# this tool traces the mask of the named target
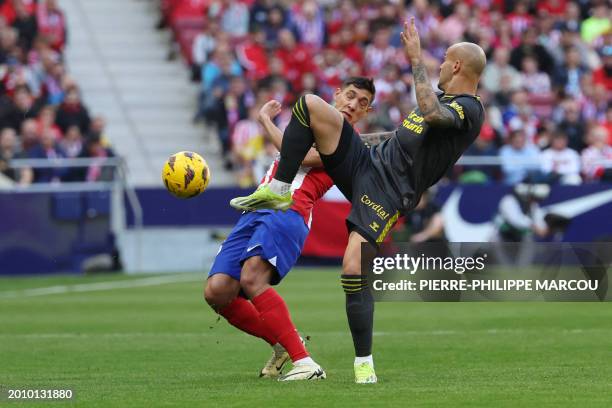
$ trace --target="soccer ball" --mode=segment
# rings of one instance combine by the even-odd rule
[[[168,191],[175,196],[181,198],[192,198],[202,193],[206,188],[210,180],[210,170],[205,160],[197,153],[184,151],[171,155],[165,163],[162,173],[162,179]]]

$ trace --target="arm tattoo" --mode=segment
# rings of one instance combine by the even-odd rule
[[[453,114],[447,109],[443,108],[435,94],[428,77],[426,69],[422,62],[413,65],[413,72],[416,96],[417,102],[422,115],[427,123],[434,126],[443,127],[451,126],[454,122],[455,118]]]
[[[375,133],[361,134],[360,137],[363,142],[370,146],[378,144],[390,138],[395,135],[395,132],[391,131],[389,132],[383,132]]]

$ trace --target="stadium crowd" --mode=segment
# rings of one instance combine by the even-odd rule
[[[0,0],[0,173],[21,185],[26,185],[33,182],[98,181],[108,176],[99,165],[92,165],[86,168],[11,168],[11,160],[17,158],[49,159],[82,157],[87,158],[104,158],[114,155],[104,136],[105,122],[101,116],[92,117],[81,99],[78,83],[67,73],[63,54],[68,37],[66,19],[56,0]]]
[[[274,150],[263,141],[257,119],[257,108],[270,97],[281,101],[286,108],[279,118],[281,126],[288,121],[290,104],[301,94],[311,92],[328,99],[344,78],[355,74],[374,77],[377,91],[374,113],[357,127],[363,132],[391,130],[415,107],[411,70],[400,49],[399,35],[402,21],[415,15],[432,80],[436,83],[444,51],[449,44],[461,41],[474,41],[485,49],[489,60],[479,92],[487,111],[487,120],[477,141],[466,154],[470,156],[493,156],[499,158],[501,166],[464,165],[448,176],[464,182],[485,182],[493,180],[515,183],[525,178],[553,183],[576,183],[612,179],[609,162],[612,158],[612,45],[611,10],[604,0],[566,0],[526,1],[500,0],[436,1],[311,0],[293,1],[258,0],[161,0],[162,26],[170,26],[186,58],[192,66],[194,80],[200,81],[201,96],[196,117],[216,126],[228,167],[234,167],[240,184],[247,186],[257,181]]]

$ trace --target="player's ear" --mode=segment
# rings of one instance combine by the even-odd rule
[[[453,66],[453,73],[455,73],[459,72],[462,66],[462,64],[461,60],[456,60]]]

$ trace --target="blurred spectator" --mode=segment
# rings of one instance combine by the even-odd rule
[[[15,28],[16,28],[19,34],[19,43],[22,48],[29,50],[32,46],[35,38],[38,32],[38,29],[36,17],[31,13],[23,2],[24,1],[13,1],[13,5],[15,13],[15,18],[11,24]]]
[[[495,131],[485,118],[481,132],[477,139],[468,147],[463,156],[476,157],[487,157],[496,156],[498,153],[495,143]],[[495,180],[496,170],[495,166],[475,165],[467,165],[463,167],[463,173],[458,181],[465,183],[483,183]]]
[[[91,124],[88,134],[86,135],[87,139],[93,139],[97,138],[101,140],[102,144],[106,147],[110,147],[110,143],[105,131],[106,129],[106,121],[104,117],[98,115],[93,118]]]
[[[550,79],[548,75],[540,71],[538,65],[537,59],[531,56],[527,56],[523,58],[521,66],[521,81],[524,88],[531,94],[543,95],[550,93],[551,89]]]
[[[282,29],[279,33],[279,46],[275,54],[283,63],[284,70],[284,74],[291,85],[296,92],[301,91],[301,76],[305,73],[315,71],[316,67],[313,62],[313,56],[311,50],[305,45],[297,43],[294,35],[289,29]]]
[[[65,95],[62,81],[65,79],[65,71],[62,63],[51,60],[47,65],[46,70],[42,77],[42,81],[41,86],[47,99],[46,103],[53,105],[59,105],[64,99]]]
[[[591,62],[590,62],[592,53],[586,45],[581,40],[578,26],[573,26],[568,23],[562,23],[559,29],[559,35],[556,41],[552,42],[547,46],[547,50],[553,55],[556,65],[563,65],[566,61],[566,53],[568,49],[574,49],[578,51],[580,62],[586,66],[590,66]]]
[[[529,13],[527,1],[521,0],[514,3],[514,9],[508,16],[508,20],[515,36],[519,35],[534,25],[534,17]]]
[[[52,48],[57,51],[63,51],[66,42],[67,34],[67,30],[65,18],[63,12],[60,10],[56,0],[44,0],[39,3],[37,12],[38,30],[49,42]]]
[[[48,159],[52,160],[57,159],[66,158],[66,154],[62,148],[56,143],[54,133],[49,129],[41,134],[39,143],[30,149],[27,153],[29,158],[38,159]],[[34,168],[34,183],[47,182],[60,182],[68,173],[68,169],[60,167],[55,167],[51,168]]]
[[[60,140],[62,136],[62,132],[60,128],[56,125],[56,114],[55,110],[52,106],[48,105],[41,109],[37,119],[37,134],[41,134],[44,132],[48,131],[52,133],[56,141]]]
[[[511,132],[508,138],[508,144],[501,147],[500,152],[501,165],[505,183],[513,185],[523,181],[528,176],[539,175],[540,157],[540,152],[533,144],[528,144],[525,134],[522,130],[516,130]]]
[[[109,166],[104,166],[102,165],[107,159],[115,156],[113,150],[109,147],[104,146],[101,139],[96,137],[94,137],[87,140],[80,155],[81,158],[85,158],[96,159],[89,167],[81,170],[79,179],[83,181],[93,182],[102,181],[111,181],[114,177],[114,168]]]
[[[540,15],[544,14],[553,16],[555,18],[561,18],[564,14],[568,6],[567,0],[548,0],[544,1],[540,1],[536,2],[536,10]]]
[[[580,172],[580,157],[576,151],[568,147],[568,136],[562,131],[557,131],[552,138],[550,147],[542,152],[541,157],[541,161],[542,171],[550,182],[558,182],[562,184],[571,184],[573,185],[581,183]]]
[[[253,177],[256,183],[262,180],[279,153],[275,146],[269,141],[264,141],[264,145],[262,154],[258,155],[253,164]]]
[[[79,127],[81,133],[86,133],[89,129],[90,121],[88,109],[81,103],[81,96],[77,87],[73,87],[66,92],[66,96],[63,103],[60,106],[57,111],[57,116],[55,121],[64,134],[69,126],[75,125]]]
[[[11,168],[11,160],[25,157],[18,147],[18,140],[15,131],[11,128],[4,128],[0,133],[0,173],[19,184],[20,185],[27,185],[31,183],[33,175],[31,168]]]
[[[234,38],[242,38],[248,33],[249,21],[249,10],[246,4],[240,1],[226,0],[213,0],[207,7],[207,14],[209,19],[214,20],[216,19],[220,21],[222,30]]]
[[[608,5],[606,1],[600,1],[594,5],[591,16],[583,21],[581,27],[581,35],[583,40],[589,44],[611,28],[610,13],[609,3]]]
[[[513,91],[518,89],[522,86],[520,73],[509,63],[510,52],[505,48],[495,48],[493,59],[485,68],[481,81],[482,86],[490,92],[495,93],[499,91],[503,77],[510,85],[505,89]]]
[[[269,9],[267,21],[263,28],[265,32],[266,36],[266,43],[269,48],[274,48],[278,47],[279,43],[280,32],[287,27],[284,9],[279,5],[275,5]]]
[[[72,125],[67,129],[66,133],[63,138],[59,143],[60,146],[66,154],[67,158],[73,158],[77,157],[81,154],[83,147],[83,140],[81,132],[78,126]]]
[[[602,66],[597,69],[593,72],[593,81],[595,84],[599,84],[603,85],[608,92],[612,92],[612,45],[607,45],[603,47],[602,54],[603,62]]]
[[[216,37],[220,30],[219,23],[215,20],[210,20],[202,26],[202,30],[195,38],[192,45],[192,50],[191,52],[193,64],[193,77],[196,81],[201,79],[201,72],[205,63],[207,62],[211,54],[214,50],[217,44]]]
[[[262,29],[257,27],[249,34],[249,39],[238,46],[237,51],[238,60],[243,67],[245,67],[247,78],[253,80],[261,80],[269,74],[268,59],[265,40],[266,41],[265,33]]]
[[[591,181],[612,181],[612,147],[608,143],[608,131],[603,127],[593,127],[588,135],[588,147],[584,149],[581,156],[582,162],[582,170],[586,180]]]
[[[356,41],[355,36],[350,26],[344,25],[340,30],[337,35],[338,43],[333,45],[330,38],[330,46],[338,48],[341,52],[355,64],[359,66],[363,63],[364,58],[363,51],[359,46]]]
[[[465,3],[456,3],[453,14],[448,17],[440,24],[439,31],[442,34],[442,38],[446,43],[451,44],[461,40],[465,31],[466,31],[470,16],[469,6]]]
[[[17,131],[21,128],[22,122],[27,119],[36,117],[38,108],[36,107],[34,98],[28,88],[24,86],[21,86],[16,89],[12,100],[9,99],[2,102],[3,108],[0,124],[10,127]]]
[[[549,75],[552,73],[554,66],[554,60],[547,50],[541,45],[537,43],[537,32],[535,28],[528,28],[523,32],[521,44],[512,50],[510,58],[510,63],[517,69],[522,69],[523,59],[528,56],[535,58],[539,68],[544,72]]]
[[[529,144],[535,144],[536,140],[537,130],[539,125],[539,121],[536,115],[535,115],[531,106],[527,104],[523,106],[518,110],[518,114],[513,117],[510,120],[508,124],[508,129],[511,131],[521,130],[525,135]]]
[[[240,65],[233,55],[231,50],[227,44],[222,44],[214,52],[212,58],[203,66],[201,78],[202,80],[202,91],[205,95],[215,87],[222,87],[226,90],[230,77],[235,75],[242,76],[242,69]]]
[[[299,38],[300,42],[312,49],[314,53],[319,50],[323,45],[326,34],[322,11],[315,0],[306,0],[300,6],[298,2],[293,6],[292,23]]]
[[[255,0],[251,6],[250,15],[250,21],[249,25],[251,30],[252,30],[258,27],[262,27],[266,25],[268,21],[268,14],[274,3],[274,0]]]
[[[391,33],[389,29],[380,27],[374,34],[372,43],[365,48],[364,69],[367,75],[374,77],[378,75],[382,68],[391,62],[395,63],[395,58],[398,54],[397,49],[390,45],[390,37]]]
[[[221,143],[223,155],[226,156],[226,167],[231,168],[231,162],[227,156],[230,150],[230,135],[233,128],[238,121],[247,117],[247,91],[245,82],[243,78],[239,76],[234,76],[229,78],[229,82],[226,89],[221,85],[214,88],[212,96],[213,98],[203,114],[217,127],[218,135]],[[220,77],[219,79],[224,79],[224,77]]]
[[[23,151],[27,151],[31,148],[38,143],[40,136],[38,129],[39,127],[37,121],[33,119],[27,119],[21,123],[20,136]]]
[[[566,94],[573,97],[579,97],[581,94],[581,78],[588,72],[588,68],[582,62],[580,54],[577,48],[572,47],[565,50],[565,63],[557,68],[553,80],[556,86]]]
[[[584,138],[586,130],[586,125],[581,116],[580,108],[577,102],[571,98],[563,102],[563,114],[562,119],[558,125],[568,137],[568,146],[577,151],[581,151],[585,146]]]
[[[249,109],[247,118],[239,121],[234,128],[231,137],[232,154],[234,162],[234,167],[238,180],[238,184],[242,187],[249,187],[255,184],[256,181],[253,175],[253,163],[263,150],[263,133],[257,120],[257,116],[259,108],[258,106],[252,106]]]

